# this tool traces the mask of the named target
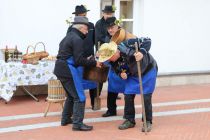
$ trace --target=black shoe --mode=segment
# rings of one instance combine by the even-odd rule
[[[61,126],[65,126],[69,124],[72,124],[72,119],[71,118],[67,120],[61,120]]]
[[[116,116],[116,112],[114,113],[110,113],[108,110],[106,113],[101,116],[104,117]]]
[[[93,128],[93,126],[89,126],[85,124],[83,124],[79,126],[75,125],[73,125],[72,130],[75,131],[91,131]]]

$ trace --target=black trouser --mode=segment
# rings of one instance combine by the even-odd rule
[[[118,95],[118,93],[112,92],[108,92],[107,100],[107,104],[108,112],[110,112],[112,114],[116,114],[117,110],[116,112],[117,107],[116,102]]]
[[[72,115],[73,113],[73,124],[79,126],[82,124],[83,124],[84,114],[85,106],[85,102],[80,102],[80,100],[75,87],[74,83],[73,78],[68,78],[58,77],[58,78],[61,82],[67,94],[67,98],[65,102],[64,107],[62,114],[62,120],[68,120]]]
[[[89,91],[91,101],[91,105],[93,108],[94,104],[94,99],[97,95],[97,90],[98,86],[97,88],[91,89]],[[100,97],[101,93],[103,87],[103,83],[99,83],[99,95]]]
[[[125,100],[124,116],[126,120],[127,119],[132,122],[135,122],[135,108],[134,104],[135,94],[125,94],[124,100]],[[146,117],[146,121],[150,121],[148,122],[152,123],[152,100],[151,102],[152,98],[152,94],[144,94],[144,99],[145,109]],[[143,121],[143,116],[142,119]]]

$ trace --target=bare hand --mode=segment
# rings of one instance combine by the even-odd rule
[[[122,79],[127,79],[127,74],[124,72],[123,71],[120,75]]]
[[[93,55],[90,56],[86,58],[89,60],[94,57],[93,56]]]
[[[142,60],[143,56],[144,55],[140,52],[136,52],[138,53],[134,53],[134,54],[136,61],[138,61]]]
[[[101,68],[103,64],[103,63],[97,61],[96,66],[96,67]]]
[[[95,57],[99,57],[99,55],[100,55],[98,51],[97,51],[95,55]]]

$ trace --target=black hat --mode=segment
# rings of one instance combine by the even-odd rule
[[[116,17],[110,17],[106,19],[107,28],[108,27],[112,27],[110,26],[116,25]]]
[[[71,13],[74,14],[80,14],[85,13],[91,10],[87,10],[85,6],[83,5],[77,5],[75,8],[75,12]]]
[[[104,9],[102,11],[105,13],[114,13],[115,11],[115,10],[114,6],[110,6],[106,5]]]
[[[83,16],[75,16],[74,18],[74,22],[71,23],[74,24],[84,24],[88,26],[89,24],[88,18]]]

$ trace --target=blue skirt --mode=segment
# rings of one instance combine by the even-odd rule
[[[150,70],[147,74],[142,77],[143,93],[144,94],[148,94],[153,93],[155,88],[156,82],[157,72],[156,68],[154,68]],[[128,79],[126,81],[124,94],[140,94],[140,88],[139,81],[139,77],[129,76],[128,75]]]
[[[84,102],[86,99],[86,95],[85,97],[84,90],[87,89],[91,89],[96,88],[96,83],[88,80],[84,80],[83,77],[83,67],[79,66],[81,67],[75,67],[74,62],[72,57],[67,60],[67,61],[69,69],[71,72],[73,79],[76,90],[78,95],[81,102]]]
[[[126,80],[125,80],[120,77],[110,68],[108,76],[108,92],[120,93],[124,93]]]

